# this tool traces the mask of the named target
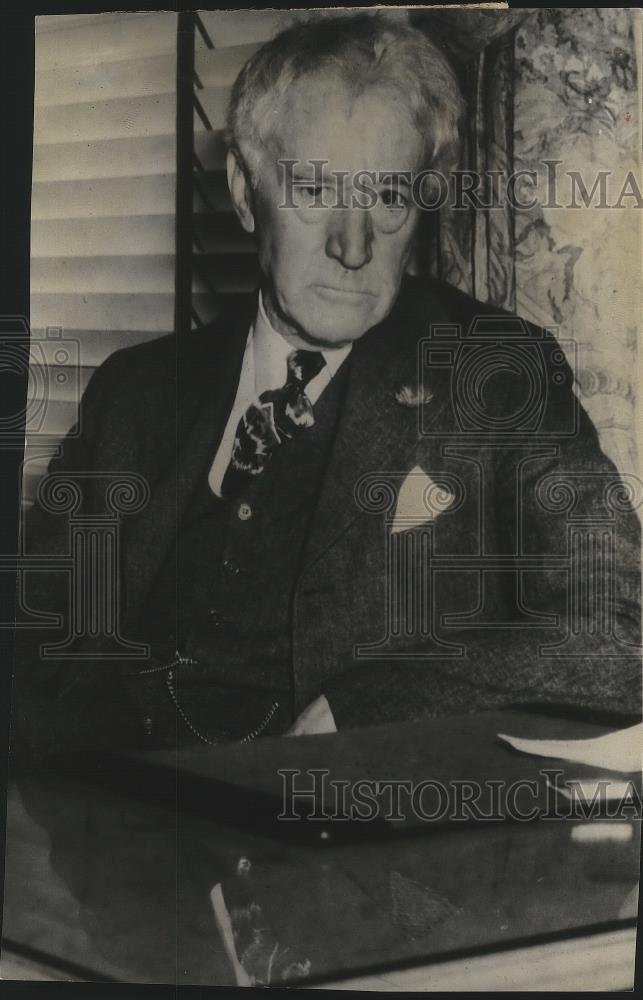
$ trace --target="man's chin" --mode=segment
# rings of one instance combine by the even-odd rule
[[[359,327],[351,328],[339,325],[330,327],[326,324],[322,327],[317,327],[314,333],[306,333],[305,339],[310,346],[318,349],[331,348],[338,348],[350,344],[359,339],[366,333],[370,326],[359,325]]]
[[[332,307],[329,302],[329,307],[322,310],[316,309],[299,322],[300,329],[305,331],[306,339],[315,344],[323,344],[337,347],[354,342],[361,337],[378,322],[381,310],[370,309],[366,311],[362,309]]]

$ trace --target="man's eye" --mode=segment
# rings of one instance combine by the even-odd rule
[[[380,197],[385,206],[392,209],[404,209],[407,205],[407,199],[399,190],[393,189],[386,189],[380,192]]]
[[[320,202],[322,199],[324,191],[324,187],[321,185],[302,185],[300,189],[305,196],[307,200],[311,201]]]

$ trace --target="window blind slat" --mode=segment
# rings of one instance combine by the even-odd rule
[[[145,136],[172,133],[175,121],[175,94],[161,93],[157,95],[140,96],[82,103],[49,106],[45,109],[41,107],[36,110],[36,124],[39,144],[126,138],[133,135]],[[208,118],[207,126],[198,114],[195,115],[195,128],[199,131],[222,130],[225,122],[225,109],[229,92],[229,88],[204,88],[198,92],[198,98]]]
[[[140,136],[117,139],[55,143],[39,146],[35,150],[33,169],[34,182],[126,177],[131,176],[149,176],[172,173],[175,169],[175,142],[174,133],[162,135]]]
[[[176,14],[164,13],[124,14],[113,20],[80,23],[68,28],[64,27],[57,31],[38,32],[38,20],[36,24],[38,52],[38,70],[44,70],[66,66],[81,67],[94,65],[97,61],[124,60],[129,57],[141,58],[173,52],[176,26]]]
[[[174,217],[158,215],[136,218],[118,217],[90,219],[36,220],[32,225],[32,256],[39,257],[114,255],[121,254],[133,257],[151,254],[174,254]],[[135,268],[135,262],[131,260],[131,266]]]
[[[77,65],[60,67],[40,72],[36,75],[34,100],[37,107],[48,107],[58,105],[84,103],[91,101],[102,101],[115,98],[154,95],[174,91],[173,73],[174,55],[170,53],[153,57],[113,61],[102,61],[84,67],[81,74]]]
[[[123,256],[39,258],[32,261],[31,278],[32,294],[52,293],[93,294],[153,293],[174,294],[174,258],[170,255],[151,255],[137,260],[136,268],[132,270],[130,258]],[[231,290],[230,285],[234,285],[239,292],[249,287],[247,277],[250,272],[255,275],[255,255],[238,254],[222,260],[213,255],[201,255],[204,270],[195,270],[193,277],[194,292],[207,292],[213,288]]]
[[[173,134],[140,136],[116,139],[47,144],[37,147],[34,158],[33,171],[33,182],[45,182],[61,180],[78,180],[132,176],[148,176],[173,173],[175,166],[175,139]],[[222,130],[201,131],[195,135],[195,153],[204,170],[225,170],[225,149]]]
[[[65,293],[33,293],[31,297],[31,322],[38,328],[54,325],[62,327],[67,333],[93,326],[98,329],[115,330],[146,330],[156,331],[160,334],[171,331],[173,324],[174,294],[125,293],[121,294],[80,293],[75,294]]]
[[[114,217],[114,208],[118,209],[118,216],[153,216],[170,214],[174,211],[176,181],[174,173],[154,176],[111,178],[67,181],[37,182],[32,187],[32,219],[37,220],[53,219]]]
[[[153,96],[126,98],[36,109],[35,122],[39,144],[115,139],[147,135],[172,134],[175,123],[175,94],[167,93]]]
[[[31,276],[31,288],[33,293],[59,292],[70,293],[112,293],[135,292],[172,294],[174,287],[174,256],[167,254],[137,258],[135,269],[131,265],[131,258],[123,255],[109,256],[39,258],[32,261]]]
[[[54,32],[80,26],[86,26],[94,24],[105,24],[109,22],[119,20],[123,15],[116,12],[106,12],[108,13],[87,14],[43,15],[39,15],[37,21],[37,27],[39,34]],[[130,13],[129,18],[143,17],[147,16],[146,12]]]

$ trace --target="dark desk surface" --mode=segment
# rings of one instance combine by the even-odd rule
[[[55,774],[22,780],[9,801],[4,924],[5,938],[88,970],[86,978],[110,977],[136,982],[235,983],[235,977],[214,920],[210,891],[219,882],[231,917],[237,953],[256,982],[312,981],[505,946],[631,919],[636,913],[639,826],[630,813],[623,819],[543,818],[543,807],[564,801],[549,792],[542,769],[562,771],[559,781],[598,776],[594,769],[520,755],[497,740],[497,732],[544,738],[599,736],[607,728],[515,711],[342,732],[332,736],[265,740],[246,745],[153,753],[84,763],[77,776]],[[383,825],[276,821],[283,806],[284,769],[301,772],[325,768],[328,780],[437,781],[454,797],[435,822],[412,816],[409,799],[401,797],[404,818]],[[527,782],[514,800],[523,812],[538,807],[540,817],[524,823],[507,814],[507,790],[514,782]],[[478,811],[463,808],[458,782],[479,782]],[[425,809],[437,805],[430,794]]]

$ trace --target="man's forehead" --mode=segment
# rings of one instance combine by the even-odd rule
[[[403,170],[415,169],[422,157],[423,141],[416,128],[404,98],[396,88],[383,84],[371,85],[358,90],[332,74],[317,74],[295,81],[274,117],[274,126],[267,147],[281,157],[300,160],[303,166],[313,160],[327,160],[331,169]]]

